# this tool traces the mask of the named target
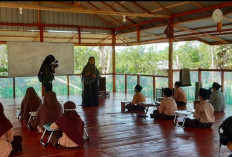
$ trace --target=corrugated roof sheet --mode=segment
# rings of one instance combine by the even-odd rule
[[[82,43],[90,44],[99,43],[111,43],[113,39],[109,38],[113,30],[107,30],[102,28],[115,28],[129,26],[121,29],[116,29],[116,44],[122,44],[137,43],[137,25],[141,29],[140,36],[140,40],[142,43],[149,42],[157,42],[164,41],[165,36],[164,31],[170,19],[161,19],[153,17],[142,17],[140,16],[128,17],[124,23],[122,13],[135,13],[140,14],[150,12],[155,15],[160,14],[167,14],[170,12],[174,14],[183,13],[195,10],[199,10],[203,7],[211,7],[220,4],[227,3],[228,7],[220,8],[229,20],[222,20],[222,34],[219,38],[230,41],[231,39],[229,30],[232,29],[232,15],[231,11],[232,5],[229,1],[199,1],[195,2],[189,1],[119,1],[40,1],[7,1],[3,3],[18,5],[21,4],[33,6],[38,5],[42,7],[66,9],[77,8],[89,9],[97,11],[118,12],[117,15],[107,15],[103,13],[99,14],[80,13],[76,13],[46,10],[40,10],[40,20],[41,24],[48,24],[60,25],[58,26],[49,26],[43,27],[44,31],[44,41],[61,42],[79,42],[78,28],[83,26],[86,28],[81,28]],[[38,10],[34,9],[23,9],[20,15],[20,8],[8,8],[0,7],[0,38],[4,41],[17,41],[21,38],[21,41],[39,41],[39,27]],[[204,40],[207,42],[215,43],[217,40],[199,35],[191,35],[195,32],[206,32],[213,35],[218,32],[211,32],[217,30],[217,24],[212,21],[212,13],[214,9],[188,14],[174,19],[174,23],[182,27],[194,30],[190,31],[182,30],[178,28],[174,28],[174,35],[178,37],[178,40],[190,40],[199,39]],[[154,2],[158,2],[168,10],[161,8]],[[34,24],[34,26],[27,26],[24,24]],[[90,29],[92,26],[95,29]],[[154,21],[149,23],[150,20]]]

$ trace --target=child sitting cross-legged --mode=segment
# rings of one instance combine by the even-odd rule
[[[214,112],[214,108],[213,108],[212,104],[209,103],[206,99],[208,98],[209,92],[207,89],[201,88],[200,87],[199,94],[200,104],[199,104],[195,107],[195,111],[193,116],[194,118],[195,119],[186,118],[185,120],[184,127],[201,128],[211,128],[212,125],[215,120]],[[178,124],[182,126],[183,124],[183,122],[178,122]]]
[[[159,105],[158,110],[154,110],[153,113],[154,114],[150,114],[151,118],[160,119],[174,119],[175,115],[174,111],[178,110],[177,107],[177,105],[174,99],[172,97],[171,99],[172,91],[172,90],[168,88],[165,88],[163,92],[164,96],[164,98],[161,102],[160,107]]]
[[[127,111],[144,111],[145,108],[137,105],[137,104],[142,102],[146,102],[146,100],[145,96],[141,93],[142,88],[143,87],[137,84],[135,87],[134,91],[135,93],[133,97],[133,98],[132,102],[126,105],[125,108],[129,110]]]
[[[83,138],[84,130],[84,123],[79,115],[76,111],[76,105],[75,103],[71,101],[67,101],[64,105],[64,114],[57,120],[53,123],[51,124],[50,128],[53,129],[60,129],[63,131],[62,136],[58,135],[52,136],[51,142],[53,145],[54,146],[60,148],[68,148],[83,147],[84,142]]]

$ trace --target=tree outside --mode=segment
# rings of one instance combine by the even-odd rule
[[[134,74],[157,75],[167,75],[168,61],[168,43],[151,44],[135,46],[116,46],[116,74]],[[175,42],[173,48],[173,69],[178,69],[187,68],[196,69],[200,68],[205,69],[231,69],[232,65],[232,45],[224,45],[212,46],[196,41],[192,41],[190,42]],[[102,75],[103,74],[112,73],[112,47],[92,46],[74,46],[74,74],[80,74],[87,62],[90,56],[94,56],[96,61],[96,65]],[[17,87],[16,97],[20,97],[24,95],[25,89],[30,86],[34,86],[39,94],[41,94],[40,85],[36,77],[18,78],[17,84],[20,88]],[[0,45],[0,70],[1,76],[8,76],[7,46],[5,45]],[[0,84],[2,89],[0,92],[1,97],[12,97],[12,86],[12,78],[1,78]],[[81,86],[80,77],[74,75],[70,77],[70,94],[81,94]],[[67,95],[67,82],[66,77],[57,77],[55,84],[57,87],[55,88],[59,95]],[[152,84],[152,79],[147,77],[142,77],[140,81],[144,86],[143,90],[148,97],[152,96],[152,88],[148,83]],[[230,91],[232,88],[232,83],[229,74],[225,73],[225,79],[226,83],[225,90],[227,97],[230,97]],[[119,91],[123,91],[125,86],[124,79],[124,75],[117,75],[118,80],[116,82]],[[212,71],[203,75],[207,78],[202,78],[204,83],[206,81],[208,87],[212,81],[215,75]],[[133,93],[133,89],[136,82],[133,76],[132,76],[127,79],[133,81],[128,83],[128,91]],[[106,75],[107,79],[107,90],[112,91],[112,75]],[[167,86],[167,79],[158,79],[156,87]],[[197,78],[196,73],[191,73],[191,78]],[[192,100],[192,89],[187,89]],[[191,85],[194,86],[194,81]]]

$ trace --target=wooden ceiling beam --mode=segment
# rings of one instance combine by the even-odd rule
[[[40,27],[38,26],[47,27],[60,27],[75,28],[81,28],[92,29],[96,29],[111,30],[109,31],[113,30],[112,28],[104,27],[87,26],[83,26],[71,25],[67,25],[51,24],[37,24],[39,23],[34,24],[18,23],[6,23],[0,22],[0,25],[9,26],[18,26],[33,27]]]
[[[139,23],[138,23],[135,25],[130,25],[122,27],[118,27],[114,29],[118,30],[125,29],[127,28],[134,27],[150,23],[164,20],[167,18],[158,18],[160,19],[156,19],[152,20]],[[200,20],[209,18],[213,18],[210,16],[206,16],[204,17],[191,19],[189,20],[177,22],[179,23],[183,23]],[[228,5],[232,5],[232,2],[226,2],[228,3],[222,3],[224,4],[219,6],[223,7],[228,6]],[[182,16],[184,15],[176,14],[175,15],[176,17],[181,16]],[[201,8],[200,10],[202,11],[206,11],[204,9],[206,8]],[[199,10],[200,9],[196,9],[198,12]],[[188,11],[187,14],[189,14]],[[215,5],[218,6],[220,5]],[[188,3],[190,3],[189,1]],[[166,8],[168,8],[167,6]]]
[[[70,7],[74,5],[71,3],[59,1],[37,1],[44,4],[52,4],[64,6],[70,6]]]
[[[147,44],[151,43],[155,43],[168,42],[168,40],[165,36],[165,38],[162,38],[149,40],[138,42],[133,42],[129,43],[130,46],[135,45]],[[206,44],[211,45],[211,43],[205,40],[198,38],[181,38],[177,39],[174,39],[174,42],[187,41],[191,41],[196,40],[202,42]],[[119,43],[118,45],[120,45]]]
[[[80,3],[82,2],[80,1],[73,1],[73,6],[76,7],[81,7]]]
[[[218,42],[211,42],[210,45],[222,45],[222,43]],[[232,42],[232,40],[227,40],[229,41],[227,42],[231,44]]]
[[[102,21],[106,24],[111,26],[114,27],[114,25],[110,22],[107,21],[98,15],[93,15]],[[87,9],[85,7],[81,6],[82,8]],[[81,4],[80,3],[80,5],[81,5]]]
[[[183,2],[177,1],[181,3],[177,3],[173,5],[167,6],[166,5],[166,9],[176,7],[190,3],[192,1],[187,1]],[[156,9],[149,12],[153,12],[151,13],[156,12],[164,9],[160,8],[158,9]]]
[[[174,14],[173,16],[174,18],[187,15],[192,14],[193,14],[201,12],[215,9],[220,8],[232,6],[232,2],[226,2],[224,3],[208,7],[197,9],[193,10],[180,13]]]
[[[198,7],[200,8],[204,8],[204,6],[203,5],[196,1],[191,1],[191,3],[192,3]],[[208,11],[206,11],[208,15],[210,15],[212,14]]]
[[[118,11],[117,10],[110,6],[110,5],[103,1],[100,2],[102,3],[108,8],[114,11]],[[135,24],[135,22],[131,20],[127,17],[125,18],[133,24]]]
[[[160,8],[162,8],[162,10],[163,10],[169,14],[169,15],[173,13],[170,11],[165,7],[157,1],[153,1],[154,4]]]
[[[213,17],[211,16],[206,16],[204,17],[198,18],[194,18],[189,20],[177,22],[174,24],[182,24],[190,22],[198,21],[201,20],[210,19]],[[141,31],[151,30],[152,29],[164,27],[167,25],[165,24],[166,25],[161,25],[149,28],[142,29]],[[203,29],[206,29],[207,27],[202,27],[198,28],[193,30]],[[127,34],[137,32],[135,31],[131,31],[131,32],[124,33],[122,34]],[[223,16],[225,17],[225,15],[231,15],[232,13],[232,12],[228,13]],[[228,26],[232,24],[230,24],[225,24],[222,26]],[[215,28],[215,26],[210,26],[212,27],[208,27],[209,28]]]
[[[116,38],[117,38],[123,42],[124,43],[128,45],[130,44],[124,39],[123,38],[123,37],[117,35]]]
[[[149,11],[134,1],[131,1],[131,3],[138,7],[140,9],[149,14],[150,14],[150,11]]]
[[[125,1],[124,1],[121,1],[117,3],[121,4],[125,3]],[[111,6],[114,7],[118,5],[118,4],[116,4],[116,3]],[[106,6],[101,9],[103,10],[107,8],[107,7]]]
[[[224,15],[223,18],[224,19],[228,21],[232,22],[232,18],[230,18]],[[223,26],[224,26],[224,25],[223,24]]]
[[[168,39],[166,38],[164,39],[159,39],[155,40],[157,39],[153,40],[149,40],[138,42],[131,42],[129,43],[130,45],[131,46],[144,44],[148,44],[159,43],[168,42]]]
[[[176,35],[173,37],[179,37],[190,36],[194,35],[207,34],[218,32],[217,30],[212,30],[214,31],[205,31],[207,32],[203,31],[205,32],[193,33],[180,35]],[[192,29],[192,30],[197,31],[201,31],[202,29],[206,29],[215,28],[215,26],[210,26],[212,27],[201,27],[196,29]],[[220,32],[228,32],[232,31],[232,29],[224,29]],[[157,36],[164,36],[164,34],[162,33],[160,34],[154,34]],[[225,24],[224,27],[227,26],[232,26],[232,24]],[[184,31],[176,31],[175,34],[183,32]],[[156,27],[156,28],[161,27],[163,27],[167,25],[164,25],[160,26]],[[148,33],[144,31],[147,31],[145,30],[140,30],[144,33]]]
[[[118,27],[115,28],[115,30],[120,30],[129,28],[134,27],[135,27],[147,24],[154,22],[161,21],[167,18],[157,18],[152,20],[139,23],[130,25]]]
[[[175,38],[178,37],[193,36],[198,35],[202,35],[214,33],[217,33],[218,37],[219,36],[222,34],[218,34],[218,31],[216,30],[211,31],[201,32],[188,34],[176,35],[174,36]],[[232,33],[232,29],[224,29],[220,32],[225,33],[225,32],[228,33],[228,32]],[[196,30],[200,30],[202,29],[198,29]]]
[[[201,32],[188,34],[179,35],[175,35],[174,39],[175,38],[179,38],[178,39],[181,37],[184,37],[189,38],[189,36],[206,37],[204,36],[209,35],[209,33],[216,33],[218,34],[213,34],[213,35],[211,34],[211,36],[228,36],[231,34],[232,30],[232,29],[225,29],[223,30],[221,35],[220,34],[219,35],[216,30],[214,31]],[[143,33],[150,34],[152,35],[145,36],[141,36],[141,38],[148,37],[156,36],[161,38],[158,38],[159,40],[167,37],[164,36],[164,34],[160,34],[156,35],[155,34],[147,33],[143,31]],[[192,32],[195,32],[197,30],[201,30],[204,28],[202,27],[203,28],[193,29]],[[135,37],[131,37],[133,38],[129,38],[133,40],[137,38]],[[200,39],[199,38],[195,38],[195,40],[199,40],[200,42]],[[228,26],[232,24],[227,24]],[[119,34],[122,35],[126,35],[124,34]],[[213,26],[214,27],[209,27],[211,28],[215,27]],[[181,32],[183,31],[178,31]],[[201,42],[203,42],[202,40]],[[209,44],[208,42],[207,44]],[[224,32],[226,33],[223,33]]]
[[[113,35],[109,35],[108,37],[104,39],[97,43],[102,43],[106,41],[107,40],[109,40],[112,36]]]
[[[38,33],[38,34],[34,39],[33,41],[35,41],[40,37],[40,33]]]
[[[33,5],[18,4],[8,3],[0,2],[0,7],[7,8],[21,8],[25,9],[40,10],[54,11],[61,12],[67,12],[78,13],[93,14],[110,15],[121,16],[125,15],[128,16],[132,16],[149,17],[158,17],[169,18],[169,16],[167,15],[150,14],[144,13],[138,13],[120,12],[105,11],[99,10],[93,10],[77,8],[62,8],[48,7]]]
[[[117,4],[124,9],[129,12],[131,12],[133,11],[129,9],[121,4],[120,2],[115,1],[113,2]],[[131,17],[126,17],[126,19],[130,20],[134,23],[133,24],[137,23],[133,21]],[[137,17],[141,19],[143,18],[139,17]]]
[[[112,46],[112,44],[104,43],[96,43],[98,44],[94,43],[74,43],[74,46]]]
[[[32,39],[32,42],[34,38],[35,40],[35,37],[33,36],[0,36],[0,38],[28,38]],[[58,38],[54,37],[44,37],[44,39],[60,40],[64,39],[67,40],[69,40],[74,38],[66,37],[62,37]],[[82,38],[82,40],[94,40],[92,41],[97,40],[102,40],[102,38],[94,38],[90,37],[92,38]]]
[[[121,4],[119,3],[121,2],[113,1],[121,7],[130,12],[132,12],[132,10],[130,10],[130,9],[126,7]],[[130,19],[131,19],[133,18],[127,17],[125,18]],[[140,17],[137,18],[141,19],[142,21],[144,20]],[[150,25],[153,27],[153,25],[151,23]],[[134,21],[134,23],[135,23],[135,22]]]
[[[194,30],[179,26],[180,25],[174,24],[174,27],[180,29],[190,32],[195,33],[199,33],[199,32]],[[217,37],[212,36],[207,34],[203,35],[205,36],[212,39],[219,41],[225,44],[229,43],[228,42],[224,40]]]
[[[123,23],[117,20],[111,16],[109,15],[105,15],[112,20],[120,25],[123,25]],[[87,1],[87,3],[93,7],[98,10],[102,10],[90,2]]]
[[[79,36],[79,33],[75,34],[77,35],[73,35],[75,36],[67,42],[69,42],[73,41],[75,39]]]

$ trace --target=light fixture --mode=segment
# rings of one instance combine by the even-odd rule
[[[126,15],[123,15],[123,22],[126,22]]]
[[[23,13],[22,10],[24,9],[20,7],[19,10],[21,15]]]

